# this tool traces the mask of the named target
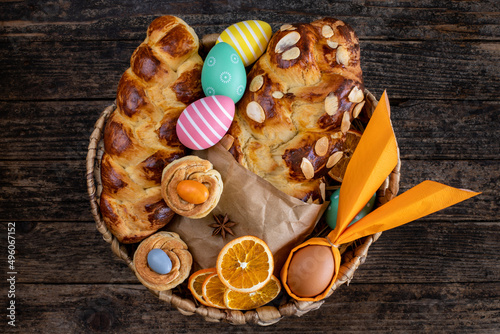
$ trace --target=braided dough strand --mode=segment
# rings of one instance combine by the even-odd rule
[[[134,52],[131,58],[130,67],[123,75],[119,83],[117,93],[117,108],[110,117],[104,131],[104,143],[105,153],[102,159],[101,175],[103,186],[100,202],[101,211],[105,224],[121,243],[135,243],[145,238],[167,224],[175,214],[162,199],[160,186],[162,171],[167,164],[185,155],[188,151],[179,141],[174,130],[178,118],[187,105],[202,97],[201,81],[202,58],[198,55],[199,41],[195,31],[182,20],[173,16],[162,16],[153,21],[148,28],[146,39]]]

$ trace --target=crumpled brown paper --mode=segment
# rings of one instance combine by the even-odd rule
[[[237,237],[248,235],[259,237],[267,243],[274,256],[275,264],[275,275],[278,274],[289,253],[292,248],[303,241],[311,232],[327,206],[328,202],[321,204],[309,204],[283,193],[265,180],[238,164],[230,153],[225,150],[222,145],[218,144],[208,150],[195,152],[200,158],[208,159],[221,174],[224,186],[220,201],[213,211],[205,217],[200,219],[194,219],[178,216],[165,228],[176,233],[187,243],[194,260],[194,269],[215,267],[218,253],[226,243]],[[238,223],[231,228],[236,236],[226,235],[226,242],[220,235],[212,236],[213,228],[208,226],[215,222],[212,214],[227,214],[231,221]]]

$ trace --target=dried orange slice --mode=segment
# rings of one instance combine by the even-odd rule
[[[345,140],[343,153],[339,161],[334,164],[331,168],[328,173],[331,178],[339,182],[342,182],[349,162],[354,151],[358,144],[361,137],[361,133],[355,130],[348,130],[346,134],[346,138]]]
[[[206,303],[210,306],[223,309],[226,308],[224,301],[224,294],[227,288],[221,281],[216,273],[209,275],[205,280],[202,286],[202,295]]]
[[[267,284],[262,288],[254,292],[248,293],[242,293],[227,289],[224,295],[224,302],[227,308],[237,310],[248,310],[252,309],[257,308],[266,304],[271,301],[277,297],[281,290],[281,285],[278,279],[273,275]]]
[[[271,278],[274,268],[274,262],[272,253],[266,243],[262,240],[253,236],[244,236],[233,240],[224,246],[218,255],[216,267],[218,275],[223,284],[232,290],[245,293],[253,292],[262,288]]]
[[[211,306],[203,299],[203,295],[202,288],[204,282],[209,275],[217,273],[215,268],[209,268],[207,269],[202,269],[197,271],[190,276],[188,283],[188,287],[191,292],[196,299],[202,304],[206,306]]]

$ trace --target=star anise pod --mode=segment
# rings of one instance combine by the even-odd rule
[[[214,219],[215,219],[216,223],[210,224],[209,226],[215,229],[214,230],[212,234],[213,237],[219,234],[220,234],[225,241],[226,233],[232,234],[231,235],[235,236],[234,232],[230,228],[233,227],[238,224],[230,221],[228,217],[227,213],[224,215],[213,215]]]

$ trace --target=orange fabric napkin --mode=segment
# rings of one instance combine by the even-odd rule
[[[397,144],[390,118],[390,104],[385,90],[349,163],[340,189],[337,222],[335,230],[328,235],[328,239],[334,244],[338,245],[352,241],[368,235],[387,230],[404,224],[420,218],[479,194],[475,192],[453,188],[433,181],[425,181],[370,213],[355,224],[347,226],[369,200],[397,164]]]
[[[340,191],[339,198],[339,203],[336,228],[329,237],[330,240],[336,240],[352,220],[359,212],[377,190],[394,168],[398,161],[398,151],[397,144],[390,120],[390,105],[385,90],[353,154],[346,170]]]
[[[336,241],[336,244],[342,244],[353,241],[362,237],[391,229],[428,215],[479,194],[479,193],[468,190],[458,189],[432,181],[424,181],[378,208],[345,230]]]

